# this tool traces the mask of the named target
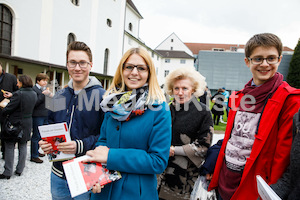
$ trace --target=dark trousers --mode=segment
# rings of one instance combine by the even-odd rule
[[[12,176],[13,172],[14,157],[15,151],[15,142],[5,142],[6,146],[5,155],[5,163],[4,167],[5,169],[3,173],[6,176]],[[27,152],[27,143],[19,143],[18,141],[18,162],[16,168],[16,172],[18,173],[22,173],[25,167],[25,164]]]
[[[48,124],[48,117],[32,117],[33,135],[32,133],[31,142],[31,158],[38,158],[39,156],[39,151],[38,153],[39,146],[38,142],[42,139],[41,138],[38,128],[38,126],[44,125]]]
[[[5,157],[5,142],[2,138],[1,140],[1,150],[3,158]],[[0,137],[1,139],[2,131],[2,122],[0,122]]]
[[[219,124],[220,119],[220,115],[218,115],[214,114],[214,124],[217,125]]]

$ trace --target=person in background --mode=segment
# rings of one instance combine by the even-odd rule
[[[17,79],[15,75],[8,73],[3,70],[3,66],[1,62],[0,63],[0,91],[1,89],[0,96],[0,103],[4,98],[8,98],[12,97],[12,92],[18,90],[17,81]],[[1,138],[1,147],[2,157],[4,160],[5,156],[5,151],[4,142]],[[2,128],[3,119],[1,114],[2,110],[0,108],[0,127]],[[2,131],[0,129],[0,137]]]
[[[225,99],[224,100],[224,104],[226,111],[227,119],[228,117],[229,109],[228,105],[228,101],[230,94],[229,93],[225,88],[224,86],[222,89],[222,94],[224,95]]]
[[[102,100],[102,97],[105,91],[102,87],[100,82],[94,77],[88,77],[92,67],[92,53],[89,47],[84,42],[76,41],[69,44],[66,55],[67,66],[68,72],[71,77],[67,87],[57,92],[53,98],[53,101],[56,108],[60,107],[60,109],[50,111],[48,118],[50,124],[56,123],[67,122],[72,142],[63,142],[58,145],[58,150],[66,154],[73,154],[77,157],[84,155],[88,150],[93,149],[96,142],[99,136],[99,131],[103,120],[104,114],[100,109],[99,105]],[[53,162],[51,177],[51,194],[53,200],[61,200],[72,199],[70,193],[61,161]],[[46,155],[52,148],[52,144],[40,139],[39,144]],[[74,198],[77,200],[86,200],[90,198],[90,193],[85,193]],[[61,99],[65,99],[65,105],[57,105],[61,103]]]
[[[33,127],[33,133],[31,139],[31,157],[30,161],[32,162],[39,163],[43,163],[43,160],[39,159],[39,157],[41,157],[45,156],[45,155],[38,152],[39,147],[38,143],[41,139],[38,127],[39,126],[48,124],[48,110],[45,106],[45,94],[49,95],[51,94],[49,90],[46,86],[47,86],[49,78],[48,75],[47,75],[43,73],[39,73],[36,77],[36,83],[33,87],[33,89],[37,94],[37,102],[36,102],[32,116],[33,116],[32,123]]]
[[[253,77],[245,86],[243,90],[231,95],[229,102],[230,111],[227,123],[224,139],[218,157],[213,176],[208,189],[217,189],[222,200],[257,200],[258,194],[256,180],[256,175],[260,175],[268,184],[274,184],[280,178],[287,168],[289,164],[289,158],[292,142],[292,119],[294,114],[299,110],[300,104],[300,90],[293,88],[283,81],[283,75],[277,72],[279,66],[282,59],[282,44],[280,39],[276,35],[269,33],[261,33],[253,36],[245,45],[245,63],[250,70]]]
[[[123,175],[121,179],[106,185],[101,189],[101,185],[97,184],[91,189],[94,193],[91,197],[92,200],[99,199],[111,200],[130,199],[153,200],[158,199],[156,174],[162,173],[167,165],[171,140],[171,116],[163,93],[158,83],[153,62],[147,50],[140,48],[133,48],[124,53],[119,64],[111,85],[107,91],[101,104],[101,108],[105,111],[105,118],[102,125],[99,138],[95,149],[87,152],[86,154],[92,157],[88,161],[106,163],[109,170],[117,170]]]
[[[271,185],[272,188],[278,195],[282,200],[292,200],[299,199],[300,195],[300,108],[298,112],[298,113],[295,114],[293,120],[293,141],[291,149],[290,162],[290,164],[288,168],[281,178],[275,184]]]
[[[204,93],[204,94],[199,97],[200,102],[204,104],[208,107],[210,107],[210,101],[212,94],[211,96],[211,91],[209,90],[207,86],[206,87]]]
[[[25,167],[25,163],[27,154],[27,143],[30,139],[32,124],[32,114],[37,97],[36,93],[32,89],[33,84],[31,78],[26,75],[21,75],[17,81],[17,86],[21,89],[14,92],[9,102],[6,107],[2,111],[2,117],[8,117],[9,121],[13,123],[21,123],[21,125],[23,132],[21,139],[15,138],[10,136],[3,133],[2,137],[5,142],[5,159],[4,172],[0,175],[0,179],[10,179],[13,173],[14,155],[15,144],[18,143],[19,156],[18,157],[18,163],[16,167],[15,174],[20,177]]]
[[[201,167],[200,167],[199,171],[201,176],[205,176],[206,178],[206,179],[210,181],[212,178],[215,166],[220,149],[222,145],[223,139],[221,139],[217,141],[217,143],[212,146],[208,149],[207,154],[205,160],[205,161]]]
[[[214,104],[211,110],[211,111],[214,116],[213,121],[214,119],[214,125],[219,125],[219,122],[220,118],[224,113],[223,105],[225,97],[222,92],[223,91],[220,87],[220,89],[218,89],[217,93],[211,97],[212,104],[213,102]]]
[[[209,109],[205,104],[198,102],[197,98],[203,94],[206,86],[205,78],[193,68],[178,68],[172,72],[166,77],[165,86],[166,93],[174,97],[170,107],[172,119],[172,140],[169,155],[169,160],[167,169],[160,176],[161,181],[159,191],[159,195],[160,199],[172,200],[181,199],[189,199],[195,182],[199,174],[199,169],[206,156],[207,151],[211,144],[213,132],[213,123],[211,113]]]

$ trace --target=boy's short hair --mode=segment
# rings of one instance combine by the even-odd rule
[[[281,56],[283,47],[280,38],[274,34],[270,33],[261,33],[255,35],[251,38],[248,41],[245,46],[245,57],[248,58],[253,52],[255,48],[260,47],[266,47],[264,48],[274,47],[277,49],[279,56]]]
[[[49,76],[48,75],[43,73],[39,73],[38,75],[37,73],[36,80],[36,84],[37,82],[38,81],[45,80],[49,81]]]
[[[78,41],[74,41],[69,44],[67,49],[66,56],[67,62],[68,60],[68,56],[70,51],[74,50],[75,51],[82,51],[86,52],[89,58],[89,61],[92,62],[92,53],[90,48],[83,42]]]

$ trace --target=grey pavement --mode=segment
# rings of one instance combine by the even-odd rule
[[[41,158],[44,162],[40,164],[35,163],[30,161],[30,143],[28,143],[27,150],[27,158],[24,171],[21,176],[17,176],[13,174],[9,180],[5,180],[1,179],[0,182],[0,200],[51,200],[50,187],[50,181],[51,163],[48,161],[46,156]],[[2,174],[4,170],[4,160],[0,158],[0,174]],[[15,148],[14,171],[17,164],[18,154],[18,150]]]
[[[27,154],[26,166],[21,176],[14,175],[8,180],[0,180],[0,200],[51,200],[50,187],[50,181],[51,163],[48,161],[46,156],[41,158],[44,162],[40,164],[35,163],[30,161],[30,143],[28,143]],[[212,144],[214,144],[220,139],[224,138],[224,132],[218,130],[213,136],[213,140]],[[2,174],[4,170],[4,160],[0,158],[0,173]],[[18,150],[15,148],[14,169],[17,164]]]

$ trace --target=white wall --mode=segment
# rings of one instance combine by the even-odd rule
[[[124,32],[124,23],[125,9],[126,1],[101,0],[98,4],[99,8],[95,15],[98,16],[97,21],[97,30],[95,34],[95,38],[94,47],[95,51],[94,56],[96,64],[96,70],[95,71],[99,73],[103,73],[104,58],[105,50],[107,47],[109,50],[108,71],[108,75],[114,75],[120,59],[123,53],[122,48],[123,44]],[[107,18],[111,19],[112,23],[112,27],[108,27],[106,23],[107,22]],[[96,4],[99,0],[93,0]],[[93,33],[93,31],[90,32]]]
[[[139,38],[140,19],[141,19],[139,15],[128,5],[129,6],[126,6],[125,23],[125,25],[124,30],[125,30],[135,37],[138,38]],[[132,31],[129,30],[129,23],[133,24],[132,25]]]
[[[161,58],[160,71],[159,69],[158,80],[160,85],[164,84],[165,80],[165,75],[164,77],[165,71],[165,70],[169,70],[169,74],[170,73],[176,69],[178,68],[185,67],[193,67],[194,65],[194,59],[175,58],[170,58],[170,63],[165,63],[165,58],[163,58],[162,60]],[[181,64],[180,61],[181,60],[185,60],[186,62],[185,64]]]
[[[93,61],[94,65],[92,71],[103,74],[104,52],[107,47],[110,51],[109,60],[108,74],[113,75],[117,66],[118,61],[122,55],[122,49],[124,30],[124,21],[126,1],[102,0],[81,0],[79,6],[73,5],[70,0],[16,0],[0,0],[0,2],[8,6],[11,10],[14,18],[13,25],[13,34],[12,55],[19,57],[56,64],[61,65],[65,65],[67,44],[67,37],[69,33],[75,34],[77,40],[85,42],[91,48],[93,55]],[[107,18],[111,19],[112,23],[112,27],[108,27],[106,23]]]
[[[180,51],[184,51],[190,55],[193,56],[193,54],[191,50],[183,43],[175,33],[173,33],[168,37],[160,44],[155,48],[158,50],[169,50]],[[173,49],[170,48],[172,47]]]

